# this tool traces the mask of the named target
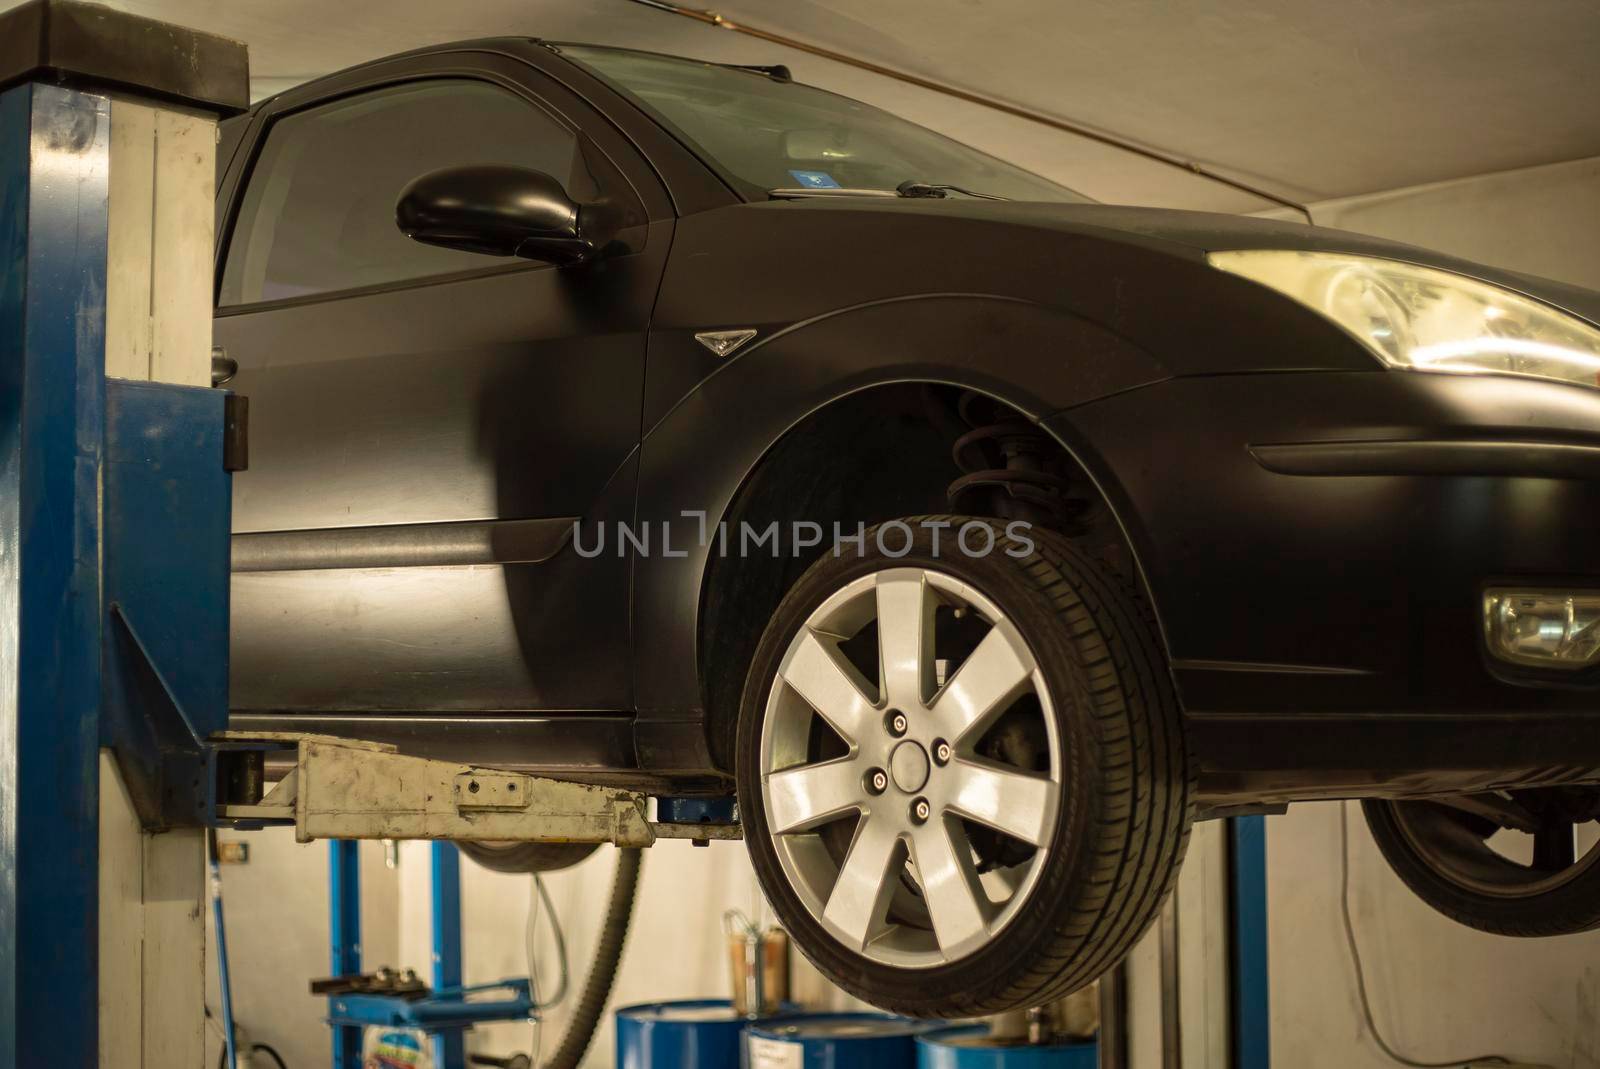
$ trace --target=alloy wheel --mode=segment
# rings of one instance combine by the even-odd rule
[[[1064,760],[1051,696],[1025,638],[996,605],[968,584],[935,569],[889,568],[853,580],[817,606],[788,645],[768,694],[760,742],[761,792],[772,842],[785,876],[812,917],[845,947],[883,964],[926,969],[956,961],[983,947],[1016,916],[1047,864],[1060,806]]]

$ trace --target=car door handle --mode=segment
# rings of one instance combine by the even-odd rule
[[[230,381],[236,374],[238,370],[238,363],[228,356],[225,348],[221,346],[213,346],[211,354],[211,383],[213,387],[220,386]]]

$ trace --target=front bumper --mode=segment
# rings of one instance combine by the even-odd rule
[[[1487,585],[1600,588],[1600,392],[1529,379],[1373,371],[1281,373],[1174,379],[1063,412],[1045,422],[1097,479],[1129,537],[1156,604],[1202,767],[1331,765],[1499,767],[1544,762],[1600,763],[1600,671],[1539,672],[1490,660],[1482,633],[1482,592]],[[1324,744],[1344,728],[1367,723],[1349,736],[1357,754]],[[1378,744],[1407,721],[1416,726],[1386,743]]]

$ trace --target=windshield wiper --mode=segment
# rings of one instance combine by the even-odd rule
[[[763,65],[749,64],[718,63],[714,65],[727,69],[743,71],[762,75],[776,82],[785,83],[791,83],[793,80],[790,68],[782,64]]]
[[[1005,200],[1010,199],[1002,196],[979,192],[951,184],[936,184],[910,179],[896,187],[896,192],[900,197],[915,198],[946,198],[949,192],[955,192],[973,198],[989,200]]]
[[[814,186],[770,189],[766,192],[769,198],[778,200],[837,197],[864,197],[910,199],[943,199],[953,192],[978,199],[1002,201],[1010,198],[977,192],[958,186],[946,184],[932,184],[909,180],[894,189],[862,188],[831,186]]]

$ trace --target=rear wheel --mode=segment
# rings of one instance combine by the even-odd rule
[[[589,843],[549,843],[460,841],[456,844],[462,853],[481,866],[498,872],[523,874],[549,872],[570,867],[584,860],[597,849],[599,844]]]
[[[1091,981],[1123,956],[1157,913],[1181,861],[1188,830],[1190,788],[1177,701],[1149,610],[1137,594],[1059,536],[1035,529],[1013,539],[996,523],[964,517],[928,517],[945,525],[938,548],[920,517],[885,535],[892,557],[869,530],[863,553],[821,559],[795,584],[765,631],[746,685],[738,743],[738,789],[748,848],[763,889],[803,952],[835,983],[884,1009],[921,1016],[974,1016],[1049,1001]],[[958,549],[954,534],[971,524],[968,545],[993,545],[982,557]]]
[[[1600,928],[1600,788],[1563,787],[1501,792],[1435,800],[1364,800],[1363,808],[1371,832],[1387,862],[1415,894],[1439,911],[1465,925],[1491,933],[1516,936],[1566,935]]]

